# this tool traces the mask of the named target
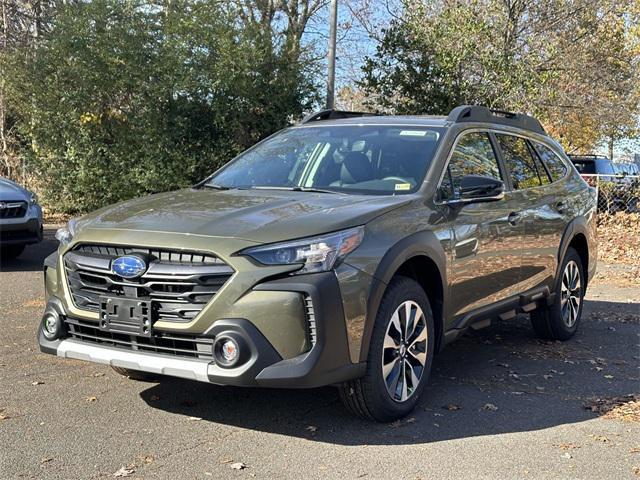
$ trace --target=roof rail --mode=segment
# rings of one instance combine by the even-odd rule
[[[594,154],[569,154],[568,156],[571,158],[592,159],[590,158],[597,159],[607,159],[608,161],[608,157],[606,155]]]
[[[544,135],[546,135],[546,132],[538,120],[531,116],[500,110],[492,109],[482,106],[474,106],[464,105],[454,108],[448,115],[447,120],[455,123],[466,122],[480,122],[493,123],[520,128]]]
[[[326,110],[322,110],[311,114],[305,117],[301,122],[301,124],[304,124],[316,121],[350,118],[368,116],[373,116],[378,114],[370,112],[363,112],[347,111],[328,109]]]

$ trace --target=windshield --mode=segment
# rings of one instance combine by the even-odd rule
[[[413,126],[392,126],[374,125],[356,126],[294,127],[277,134],[258,144],[225,166],[206,182],[206,186],[221,188],[284,188],[300,190],[313,189],[350,193],[382,194],[404,194],[414,192],[420,185],[430,164],[442,133],[442,128]]]

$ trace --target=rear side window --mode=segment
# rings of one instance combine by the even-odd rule
[[[440,195],[442,199],[450,199],[457,198],[460,186],[460,181],[463,176],[468,175],[480,175],[502,180],[498,162],[489,137],[487,133],[479,132],[465,134],[459,139],[451,157],[448,167],[441,184]]]
[[[578,172],[584,174],[594,174],[596,173],[595,162],[593,161],[576,161],[578,162],[574,162],[574,164]]]
[[[530,151],[524,138],[503,134],[496,134],[503,158],[511,177],[513,188],[517,190],[540,186],[542,183],[538,173],[535,161]]]
[[[567,172],[567,167],[563,160],[550,148],[540,143],[534,143],[535,149],[549,172],[553,182],[557,181],[563,178]]]

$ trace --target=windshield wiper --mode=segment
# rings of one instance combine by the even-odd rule
[[[231,188],[232,187],[225,186],[209,183],[205,183],[201,186],[203,187],[218,190],[230,190]]]
[[[302,192],[329,193],[330,194],[336,194],[340,193],[334,190],[323,189],[312,187],[290,186],[252,186],[251,189],[266,190],[280,190]]]
[[[337,194],[340,193],[334,190],[324,189],[313,187],[292,187],[293,192],[294,191],[309,192],[326,193],[333,194]]]

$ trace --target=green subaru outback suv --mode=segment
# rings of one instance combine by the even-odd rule
[[[224,385],[294,388],[336,385],[346,406],[358,415],[388,422],[412,411],[426,387],[434,354],[471,327],[485,326],[494,318],[505,320],[530,311],[534,332],[544,338],[568,340],[578,329],[585,290],[596,268],[595,218],[596,198],[556,142],[547,135],[538,121],[528,116],[465,106],[454,109],[447,117],[383,116],[324,110],[258,143],[193,188],[127,201],[89,214],[58,231],[59,249],[45,261],[44,272],[48,301],[38,333],[41,351],[59,356],[107,364],[129,377],[162,374]]]

